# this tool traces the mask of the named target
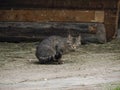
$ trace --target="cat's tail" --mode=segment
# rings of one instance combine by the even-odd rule
[[[60,59],[62,58],[62,52],[56,52],[55,59],[59,60]]]

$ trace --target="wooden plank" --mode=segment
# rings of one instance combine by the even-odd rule
[[[113,10],[117,9],[117,4],[119,0],[0,0],[0,7],[1,5],[0,9],[10,9],[12,8],[19,9],[23,8],[22,9],[39,8],[49,8],[56,9],[54,8],[61,9],[77,9],[92,10],[109,10],[107,9]]]
[[[104,11],[95,11],[95,21],[93,22],[104,22]]]
[[[60,22],[62,23],[55,22],[39,23],[33,22],[35,23],[31,22],[0,22],[0,41],[12,41],[13,38],[13,41],[18,41],[21,40],[19,41],[25,40],[23,41],[28,40],[35,40],[42,39],[49,36],[53,35],[57,35],[64,36],[64,37],[68,35],[68,33],[70,33],[74,36],[79,35],[81,33],[90,33],[95,34],[97,30],[97,26],[96,23],[66,23]],[[18,40],[17,39],[18,37]]]
[[[92,21],[97,22],[104,22],[104,11],[89,11],[73,10],[61,10],[53,9],[55,10],[49,9],[42,9],[38,10],[0,10],[0,21],[25,21],[23,22],[29,21],[42,22],[53,21],[51,22],[55,21],[62,22],[62,21],[73,22],[94,22]],[[97,17],[101,16],[100,17],[100,18]]]

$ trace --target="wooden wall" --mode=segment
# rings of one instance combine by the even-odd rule
[[[0,22],[39,22],[39,23],[42,22],[42,23],[47,22],[62,22],[64,23],[69,22],[86,23],[90,22],[103,23],[105,24],[107,34],[106,35],[108,41],[109,41],[116,37],[117,33],[117,29],[118,15],[118,4],[119,0],[0,0]],[[12,34],[7,34],[12,32],[10,30],[3,36],[8,36]],[[0,28],[0,32],[2,32],[5,30],[2,28]],[[12,27],[11,25],[10,27]],[[32,33],[34,33],[33,31]],[[14,34],[13,36],[15,36]]]

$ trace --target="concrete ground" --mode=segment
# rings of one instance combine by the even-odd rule
[[[120,39],[116,39],[112,41],[105,44],[96,44],[82,45],[76,52],[72,52],[65,55],[64,55],[62,59],[65,63],[61,65],[44,65],[38,64],[38,60],[35,56],[35,51],[36,43],[0,43],[0,90],[114,90],[115,87],[120,86]]]

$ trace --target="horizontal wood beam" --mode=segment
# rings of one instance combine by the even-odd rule
[[[80,9],[95,10],[104,10],[109,9],[114,10],[112,9],[117,9],[117,6],[118,0],[0,0],[0,9],[12,9],[10,8],[19,9],[28,9],[35,8],[35,9],[39,8],[37,9],[42,8],[49,8],[54,9],[52,8],[63,9]]]
[[[39,23],[33,22],[35,23],[31,22],[0,22],[0,41],[12,41],[13,38],[13,41],[20,41],[33,40],[33,41],[35,40],[42,39],[49,36],[54,35],[66,36],[70,33],[74,36],[76,36],[80,34],[81,33],[88,33],[95,34],[97,30],[97,23],[66,23],[60,22],[62,23],[55,22]]]
[[[56,10],[58,9],[51,10],[44,9],[40,10],[0,10],[0,21],[18,21],[22,22],[20,21],[25,22],[46,22],[50,21],[54,22],[52,21],[57,22],[67,22],[65,21],[70,22],[104,22],[104,11],[89,11],[73,10]]]

